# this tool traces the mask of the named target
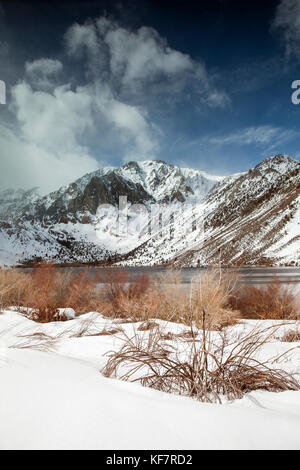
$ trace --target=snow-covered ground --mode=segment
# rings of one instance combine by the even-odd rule
[[[98,334],[104,330],[120,328],[130,336],[137,330],[139,323],[121,323],[117,320],[110,320],[97,313],[89,313],[68,321],[45,324],[39,324],[29,320],[19,313],[11,310],[0,313],[0,449],[300,449],[300,390],[277,393],[258,391],[247,394],[243,399],[226,402],[222,405],[201,403],[189,398],[163,393],[137,384],[104,377],[100,372],[107,360],[106,352],[120,348],[122,331],[112,335]],[[293,347],[298,346],[280,361],[279,367],[294,373],[300,373],[300,343],[285,343],[278,339],[289,326],[279,327],[271,343],[264,346],[262,356],[266,359],[282,353]],[[250,331],[258,322],[246,321],[232,328],[232,334]],[[158,321],[165,331],[177,332],[184,330],[185,326]],[[261,321],[261,326],[266,327],[271,322]],[[140,334],[150,334],[141,330]]]

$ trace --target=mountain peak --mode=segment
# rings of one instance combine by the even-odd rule
[[[277,155],[269,157],[265,159],[254,167],[253,171],[263,172],[267,171],[268,172],[273,171],[280,173],[285,173],[294,169],[299,168],[300,164],[299,161],[290,156],[286,154],[277,154]]]
[[[281,163],[285,162],[292,163],[299,163],[298,160],[291,156],[287,154],[277,154],[275,155],[265,159],[273,163]]]

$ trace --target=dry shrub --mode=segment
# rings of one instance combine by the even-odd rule
[[[248,285],[241,286],[232,296],[230,300],[230,304],[231,308],[235,308],[240,311],[243,317],[247,318],[270,319],[287,319],[296,318],[297,310],[296,304],[297,296],[292,284],[290,283],[282,283],[278,278],[274,277],[271,282],[264,286],[259,287]]]
[[[147,321],[143,322],[138,328],[139,331],[147,331],[155,328],[159,326],[158,325],[156,322],[147,320],[149,321]]]
[[[28,276],[24,273],[15,269],[11,269],[5,270],[0,268],[0,310],[12,305],[18,306],[23,304],[23,301],[30,284],[30,280]]]
[[[124,331],[120,328],[103,328],[100,332],[88,335],[91,336],[96,336],[111,335],[115,335],[115,334],[123,332]]]
[[[294,328],[296,329],[290,329],[286,331],[280,339],[283,342],[300,342],[300,331],[299,327]]]
[[[153,329],[143,335],[136,333],[130,338],[124,334],[124,343],[119,351],[111,353],[108,361],[102,372],[107,377],[117,377],[123,380],[134,382],[139,382],[143,385],[162,391],[192,397],[203,402],[217,402],[221,403],[223,398],[232,399],[242,398],[245,393],[257,390],[279,391],[290,390],[300,390],[299,382],[291,375],[282,370],[271,367],[267,361],[260,361],[255,358],[261,349],[270,339],[277,327],[270,327],[263,330],[255,329],[231,343],[226,332],[222,331],[213,332],[217,339],[212,339],[210,331],[205,328],[205,312],[203,312],[202,325],[203,329],[197,340],[191,326],[193,340],[183,350],[175,344],[171,345],[164,342],[163,336],[159,328]]]
[[[58,269],[53,263],[44,263],[30,272],[25,273],[18,271],[0,271],[0,299],[7,305],[25,306],[34,309],[30,318],[42,322],[67,319],[64,315],[59,313],[59,308],[73,308],[78,314],[93,310],[101,311],[106,316],[137,321],[147,321],[154,318],[189,324],[191,314],[198,326],[199,313],[205,307],[211,328],[215,328],[233,323],[238,313],[228,310],[226,306],[231,287],[229,277],[213,271],[208,272],[203,275],[193,279],[190,291],[184,288],[180,271],[167,270],[161,275],[151,278],[149,274],[145,273],[132,277],[126,269],[116,268],[98,271],[98,276],[87,269],[77,272]],[[95,288],[100,281],[104,284],[102,289]]]
[[[193,331],[189,330],[187,330],[179,333],[167,332],[168,333],[161,332],[161,339],[169,341],[171,341],[178,338],[185,339],[189,342],[191,338],[195,338],[196,336],[196,335]]]
[[[66,290],[67,294],[66,301],[65,299],[66,304],[75,310],[77,314],[85,313],[91,311],[96,311],[99,306],[99,301],[100,293],[97,285],[99,282],[99,275],[94,271],[90,271],[87,267],[78,273],[72,272],[70,278],[69,288]]]
[[[189,314],[194,320],[196,326],[201,328],[203,311],[206,311],[206,325],[211,329],[216,329],[235,324],[239,315],[238,309],[230,309],[229,304],[230,298],[236,287],[238,280],[238,274],[233,272],[228,274],[215,269],[213,269],[196,276],[192,280],[190,292],[190,303]]]
[[[58,343],[63,339],[67,337],[73,337],[72,329],[64,329],[62,330],[58,330],[53,334],[49,334],[42,331],[36,331],[32,333],[21,334],[17,334],[15,342],[9,346],[10,348],[21,349],[33,349],[48,352],[55,350]]]
[[[206,312],[207,326],[211,329],[219,328],[236,323],[236,320],[239,316],[239,312],[230,310],[227,306],[230,296],[236,284],[238,277],[234,274],[224,274],[217,270],[212,269],[196,276],[191,280],[190,289],[184,288],[180,271],[168,270],[159,278],[156,287],[157,306],[156,317],[168,321],[174,321],[189,325],[192,317],[195,326],[201,327],[202,323],[202,313],[204,308]]]
[[[106,327],[99,329],[99,327],[95,321],[97,316],[93,315],[92,317],[87,318],[80,322],[80,326],[78,330],[74,333],[73,327],[70,331],[71,337],[87,337],[87,336],[91,337],[109,335],[113,335],[122,332],[123,330],[122,328],[117,326],[115,327]]]
[[[156,295],[156,302],[158,313],[158,318],[167,321],[185,323],[186,319],[186,315],[189,308],[189,295],[188,290],[183,287],[181,272],[179,270],[169,269],[159,276],[155,285]]]
[[[296,305],[296,296],[291,284],[283,284],[276,278],[265,287],[243,286],[237,288],[238,276],[234,274],[225,274],[219,270],[209,270],[193,278],[189,289],[184,288],[180,271],[169,269],[160,275],[151,277],[147,272],[132,277],[125,268],[112,268],[95,272],[85,268],[77,272],[58,269],[51,263],[44,263],[30,272],[25,273],[17,270],[0,270],[0,309],[13,305],[31,307],[33,311],[32,318],[44,322],[67,319],[57,313],[59,308],[72,308],[79,314],[91,311],[101,311],[105,316],[131,321],[147,321],[155,318],[189,325],[191,317],[197,327],[201,326],[202,310],[206,310],[207,326],[211,329],[218,329],[235,323],[240,313],[247,318],[277,319],[294,318],[299,310]],[[99,282],[103,283],[102,289],[96,287]]]
[[[167,310],[162,308],[162,292],[154,277],[153,278],[147,273],[143,273],[139,276],[131,277],[126,269],[120,268],[118,269],[109,269],[103,278],[104,286],[102,290],[101,301],[102,301],[101,312],[106,316],[115,318],[128,319],[132,321],[146,321],[152,318],[171,319]]]
[[[35,269],[31,275],[31,280],[29,288],[24,299],[24,305],[33,309],[32,319],[41,322],[48,322],[56,320],[62,321],[68,319],[62,314],[59,315],[59,308],[73,308],[77,314],[86,312],[97,305],[97,300],[96,285],[97,281],[96,274],[92,275],[88,269],[84,269],[78,273],[71,271],[62,271],[57,268],[51,263],[44,263]]]
[[[53,263],[45,263],[38,268],[37,268],[30,274],[31,278],[31,282],[24,299],[24,304],[32,310],[30,317],[35,320],[41,322],[50,322],[56,320],[65,320],[65,318],[60,318],[58,314],[59,312],[58,308],[61,307],[60,301],[61,301],[65,291],[65,287],[70,283],[66,279],[70,274],[62,275],[54,268]]]
[[[52,336],[42,332],[37,332],[29,334],[18,335],[15,343],[10,346],[11,348],[18,349],[32,349],[47,352],[53,351],[55,348],[58,340],[59,342],[60,336]]]
[[[125,268],[111,268],[104,271],[101,278],[101,281],[104,285],[101,292],[102,304],[102,312],[108,316],[123,318],[141,318],[141,315],[137,311],[142,302],[150,285],[150,276],[147,274],[142,274],[131,279],[129,273]]]
[[[110,269],[103,280],[104,284],[102,299],[103,304],[101,310],[105,316],[134,319],[138,321],[147,321],[152,318],[189,324],[192,315],[197,327],[201,322],[201,313],[204,307],[207,311],[208,323],[212,329],[235,323],[238,312],[229,310],[227,306],[229,298],[237,280],[236,276],[222,274],[213,270],[196,277],[192,281],[190,290],[184,288],[180,271],[169,269],[162,274],[151,279],[149,274],[144,274],[131,280],[128,272],[124,269]]]

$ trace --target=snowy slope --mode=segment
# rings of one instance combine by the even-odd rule
[[[39,197],[38,192],[38,188],[34,188],[28,191],[21,189],[17,190],[9,189],[0,191],[0,218],[10,214],[10,217],[14,216],[18,216],[24,209],[28,204],[33,204]]]
[[[265,160],[248,172],[227,178],[215,185],[202,203],[178,212],[176,219],[154,236],[126,260],[126,264],[154,264],[161,262],[174,263],[181,266],[191,266],[215,264],[221,261],[229,265],[260,264],[275,265],[288,263],[300,265],[300,234],[299,230],[300,190],[300,177],[299,162],[285,155],[280,155]],[[194,229],[187,232],[187,226]],[[189,222],[192,217],[193,223]]]
[[[161,392],[136,384],[103,377],[100,372],[107,360],[106,352],[120,348],[122,334],[75,337],[85,324],[89,324],[91,334],[116,326],[115,321],[107,319],[98,313],[89,313],[69,321],[44,324],[37,324],[15,312],[7,311],[0,315],[0,370],[1,376],[0,399],[0,449],[213,449],[300,449],[300,392],[292,391],[277,393],[258,391],[248,393],[243,399],[226,402],[222,405],[201,403],[192,399]],[[271,358],[288,350],[292,345],[275,340],[264,346],[261,358]],[[290,352],[284,361],[276,366],[294,373],[299,372],[299,349]],[[232,333],[250,331],[257,323],[253,321],[247,321],[232,328]],[[129,337],[137,330],[139,323],[120,325]],[[168,331],[182,331],[183,325],[161,322]],[[44,339],[38,339],[37,333],[45,334]],[[263,320],[261,328],[270,324]],[[58,338],[49,343],[49,337]],[[139,332],[145,336],[149,332]]]

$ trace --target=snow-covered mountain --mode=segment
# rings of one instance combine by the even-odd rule
[[[82,190],[88,185],[93,178],[101,178],[112,174],[133,183],[138,186],[143,188],[152,198],[155,202],[168,202],[176,200],[182,202],[188,198],[193,198],[198,201],[205,197],[208,192],[218,181],[222,181],[225,177],[219,176],[211,175],[203,171],[186,168],[181,168],[159,160],[151,160],[149,161],[143,161],[139,162],[131,161],[120,167],[109,167],[101,169],[86,175],[76,181],[77,186]]]
[[[213,187],[203,202],[185,211],[171,225],[154,236],[128,258],[126,263],[135,264],[139,263],[150,264],[159,257],[162,262],[170,262],[182,266],[192,266],[221,263],[232,265],[255,264],[265,265],[290,263],[300,265],[300,163],[287,155],[278,155],[264,161],[245,173],[224,179]],[[186,230],[187,226],[194,227],[187,234]]]
[[[286,155],[278,155],[263,161],[250,171],[226,177],[210,175],[203,171],[177,167],[158,160],[139,162],[130,162],[120,167],[107,167],[86,175],[71,184],[40,198],[36,191],[8,190],[0,192],[0,261],[5,262],[27,261],[39,258],[70,262],[78,261],[97,262],[105,260],[133,265],[143,264],[174,263],[180,265],[199,265],[215,263],[220,259],[227,264],[246,264],[250,263],[275,264],[300,261],[299,219],[300,211],[300,189],[299,162]],[[119,196],[126,196],[128,204],[119,210]]]
[[[12,216],[16,218],[21,214],[25,206],[29,204],[33,204],[39,197],[38,192],[38,188],[34,188],[26,191],[22,189],[15,190],[11,189],[4,190],[0,191],[0,217],[3,218],[7,215],[11,218]]]

